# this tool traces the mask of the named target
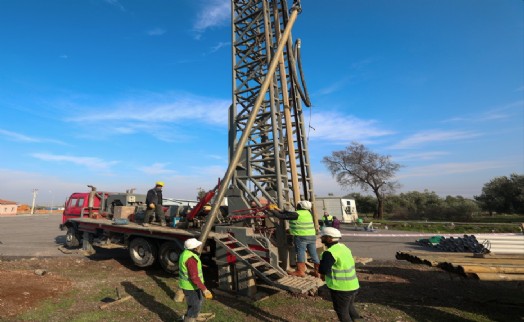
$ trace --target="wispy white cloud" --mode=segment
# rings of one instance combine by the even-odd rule
[[[137,168],[141,171],[149,175],[170,175],[175,174],[178,172],[177,171],[167,168],[170,164],[171,163],[155,163],[150,166],[144,166]]]
[[[198,12],[196,20],[194,23],[193,28],[196,32],[196,38],[199,39],[202,33],[206,30],[213,27],[225,25],[229,22],[231,14],[231,1],[227,0],[209,0],[207,1],[202,1],[202,6],[199,13]]]
[[[354,62],[351,64],[351,68],[355,70],[360,70],[373,63],[378,59],[375,57],[369,57],[358,61]]]
[[[119,161],[106,161],[99,158],[93,157],[82,157],[76,156],[60,155],[44,153],[34,153],[30,155],[35,158],[43,161],[54,162],[62,162],[71,163],[82,166],[86,167],[92,170],[107,170],[114,165],[119,163]]]
[[[64,121],[77,123],[82,126],[99,127],[98,135],[109,134],[116,134],[121,135],[139,133],[147,133],[161,140],[169,142],[187,136],[183,131],[177,132],[169,129],[169,125],[178,124],[182,126],[189,123],[193,124],[203,124],[226,127],[228,119],[228,109],[231,101],[221,99],[198,96],[185,93],[144,93],[146,94],[133,95],[103,106],[87,106],[73,109],[79,111],[87,111],[91,112],[68,117]],[[101,125],[111,123],[111,127]]]
[[[212,124],[227,125],[227,111],[230,104],[230,101],[181,93],[173,93],[161,94],[151,93],[144,96],[139,96],[127,98],[102,107],[92,107],[88,108],[93,112],[77,116],[68,118],[67,121],[80,122],[117,121],[125,120],[149,124],[150,122],[166,123],[190,120],[196,122],[202,122]]]
[[[439,157],[447,155],[449,155],[449,152],[441,151],[428,151],[430,152],[414,153],[404,154],[398,155],[394,157],[395,161],[410,161],[417,160],[415,161],[424,160],[432,160]]]
[[[209,165],[211,166],[199,167],[192,167],[192,172],[201,176],[210,178],[212,181],[214,177],[218,180],[218,178],[223,178],[225,171],[226,173],[226,168],[225,166],[217,165]]]
[[[311,128],[310,135],[312,139],[328,141],[335,143],[342,143],[347,144],[353,141],[357,141],[362,142],[371,140],[380,137],[393,134],[393,132],[385,129],[380,128],[377,122],[373,120],[362,120],[350,115],[346,115],[335,112],[323,112],[321,113],[313,113],[311,119]]]
[[[440,142],[453,141],[474,138],[480,136],[480,133],[473,132],[469,131],[445,131],[434,130],[430,131],[425,131],[419,132],[407,138],[392,146],[391,148],[402,149],[411,148],[425,144],[435,142]]]
[[[150,36],[159,36],[164,35],[167,31],[164,29],[160,28],[156,28],[154,29],[148,30],[147,33]]]
[[[425,177],[440,176],[454,174],[470,173],[485,170],[503,168],[509,165],[503,161],[479,161],[481,162],[444,163],[410,168],[406,168],[403,172],[398,175],[397,179],[412,177]]]
[[[63,54],[59,56],[60,58],[64,59],[68,59],[69,58],[68,55],[64,54]]]
[[[348,83],[350,79],[350,77],[343,77],[345,78],[336,81],[330,84],[329,84],[315,92],[313,95],[326,95],[342,90]]]
[[[61,205],[67,196],[76,191],[84,191],[87,184],[75,182],[75,178],[70,178],[64,179],[54,175],[34,172],[22,171],[14,169],[0,168],[0,177],[2,182],[10,183],[0,185],[0,196],[4,199],[16,201],[22,203],[30,204],[32,199],[32,189],[39,189],[36,199],[36,205],[50,205],[53,200],[53,205]]]
[[[495,107],[485,111],[470,115],[454,117],[443,121],[443,123],[458,122],[469,122],[474,123],[508,119],[512,118],[515,114],[515,112],[521,112],[524,108],[524,100],[520,100]]]
[[[125,9],[123,5],[121,4],[119,0],[103,0],[107,3],[117,8],[122,11],[125,11]]]
[[[3,136],[9,140],[20,142],[31,143],[51,143],[63,145],[67,145],[63,141],[51,139],[35,137],[28,136],[23,134],[6,130],[0,129],[0,136]]]
[[[209,158],[217,160],[224,160],[224,157],[219,155],[206,155],[207,158]]]
[[[212,47],[211,48],[210,53],[212,53],[216,52],[221,49],[221,48],[226,47],[231,45],[231,42],[219,42],[219,43]]]

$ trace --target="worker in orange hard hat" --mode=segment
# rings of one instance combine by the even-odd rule
[[[155,214],[157,223],[158,221],[161,226],[166,226],[166,221],[162,206],[162,202],[163,198],[162,193],[162,189],[164,185],[163,181],[157,181],[154,188],[150,189],[147,193],[146,199],[146,203],[147,207],[143,223],[141,224],[145,227],[147,227],[152,219],[150,218],[152,214]]]

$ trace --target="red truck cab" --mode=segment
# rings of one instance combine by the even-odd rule
[[[60,226],[61,230],[64,225],[69,219],[82,217],[89,216],[89,200],[90,192],[80,192],[82,193],[75,192],[67,199],[62,216],[62,223]],[[94,213],[101,213],[101,205],[103,201],[100,199],[109,197],[107,193],[97,193],[93,195],[93,199],[91,209]]]

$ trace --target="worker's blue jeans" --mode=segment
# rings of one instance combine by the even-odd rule
[[[192,318],[196,318],[198,315],[201,309],[202,304],[204,300],[204,298],[203,294],[201,290],[197,289],[198,290],[183,290],[183,292],[185,296],[187,307],[187,311],[185,315],[187,317]]]
[[[314,235],[312,236],[294,236],[295,250],[297,254],[297,262],[302,263],[306,263],[306,248],[312,260],[315,264],[319,264],[320,262],[316,249],[316,236]]]

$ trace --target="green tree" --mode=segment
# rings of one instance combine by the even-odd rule
[[[412,191],[389,197],[386,206],[387,211],[397,218],[408,219],[443,220],[468,221],[480,210],[476,201],[459,196],[448,196],[444,198],[439,197],[435,192],[424,190],[424,192]]]
[[[377,198],[377,208],[375,212],[374,218],[383,219],[383,207],[385,195],[392,192],[398,187],[398,183],[391,181],[401,166],[390,159],[390,156],[383,156],[373,152],[368,149],[362,144],[354,142],[344,150],[340,151],[334,151],[331,156],[324,157],[322,161],[336,179],[337,183],[343,187],[347,188],[356,186],[365,191],[371,190]]]
[[[352,193],[344,197],[346,198],[350,198],[355,200],[357,211],[360,214],[372,214],[376,211],[377,207],[377,203],[376,199],[372,196],[368,195],[363,195],[359,193]]]
[[[524,214],[524,175],[511,174],[510,177],[504,176],[494,178],[484,185],[481,195],[473,197],[479,202],[482,209],[489,212],[490,216],[494,214],[494,212],[511,214],[515,213]]]

